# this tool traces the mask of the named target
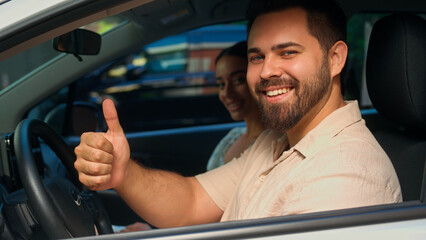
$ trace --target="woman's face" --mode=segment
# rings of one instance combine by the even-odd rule
[[[235,56],[222,56],[216,64],[216,81],[219,87],[219,98],[229,112],[233,120],[238,121],[244,120],[249,114],[255,111],[257,107],[251,95],[246,81],[247,65],[247,60],[241,57]]]

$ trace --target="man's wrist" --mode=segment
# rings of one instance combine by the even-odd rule
[[[118,186],[114,187],[114,189],[116,192],[120,192],[125,191],[126,186],[133,181],[131,179],[132,171],[138,166],[136,166],[137,164],[135,160],[131,158],[129,158],[125,168],[124,167],[122,178],[120,183]]]

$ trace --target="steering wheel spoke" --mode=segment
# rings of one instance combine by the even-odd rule
[[[113,233],[110,221],[102,204],[96,193],[88,190],[81,185],[78,180],[78,175],[73,166],[75,159],[74,152],[70,150],[62,138],[44,122],[36,119],[25,119],[19,123],[14,134],[14,149],[20,178],[32,213],[46,234],[51,239],[76,237],[94,235],[95,231],[94,224],[100,234]],[[38,172],[32,151],[31,139],[33,135],[42,139],[56,154],[62,161],[71,177],[71,181],[65,179],[59,178],[49,181],[44,184]]]

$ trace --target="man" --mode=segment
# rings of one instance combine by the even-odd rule
[[[86,133],[82,135],[80,144],[75,150],[77,157],[75,164],[81,182],[93,190],[115,189],[128,205],[144,219],[156,227],[167,227],[292,214],[397,202],[402,201],[400,186],[391,162],[364,124],[356,102],[344,102],[340,90],[340,75],[347,56],[347,47],[345,43],[345,16],[335,2],[310,0],[300,1],[275,1],[253,0],[249,8],[248,55],[249,59],[247,79],[251,92],[261,108],[265,121],[272,130],[263,132],[253,145],[238,158],[219,168],[195,177],[183,177],[175,173],[144,168],[130,159],[129,146],[122,130],[112,101],[106,100],[103,105],[104,113],[109,129],[107,133]]]

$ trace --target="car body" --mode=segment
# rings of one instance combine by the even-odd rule
[[[245,125],[243,122],[232,122],[226,110],[218,100],[214,83],[214,56],[223,48],[245,38],[245,10],[248,0],[57,0],[39,2],[23,0],[0,1],[0,165],[0,180],[3,197],[1,217],[4,223],[1,228],[0,239],[38,239],[46,236],[37,223],[30,224],[21,222],[32,218],[27,215],[14,218],[15,208],[23,208],[22,180],[11,143],[18,125],[23,119],[38,118],[44,121],[60,135],[71,150],[78,145],[82,131],[105,131],[105,125],[100,108],[100,101],[106,97],[111,97],[116,101],[119,116],[132,150],[132,157],[150,167],[175,171],[187,176],[204,172],[207,161],[216,144],[232,127]],[[424,239],[426,235],[426,206],[420,196],[401,203],[269,218],[227,222],[128,233],[93,236],[75,235],[81,239],[331,239]],[[339,0],[349,19],[348,44],[354,50],[348,61],[348,68],[345,83],[347,97],[358,99],[367,125],[373,129],[387,125],[372,105],[367,93],[363,72],[371,20],[396,11],[426,15],[426,2],[417,0],[392,1],[366,0],[353,1]],[[81,56],[82,62],[72,54],[53,51],[51,39],[83,26],[101,32],[102,43],[99,55]],[[113,225],[122,226],[141,220],[114,191],[97,192]],[[42,139],[32,146],[38,171],[44,179],[66,176],[64,168],[55,154],[44,145],[50,140]],[[148,68],[156,68],[166,62],[176,64],[163,71],[149,73]],[[199,36],[205,34],[204,39],[181,41],[182,36]],[[204,62],[207,67],[201,70],[192,70],[197,66]],[[140,64],[142,58],[152,65]],[[171,49],[177,54],[164,55]],[[153,52],[154,61],[146,56]],[[80,118],[73,120],[71,113]],[[178,54],[176,49],[185,49]]]

